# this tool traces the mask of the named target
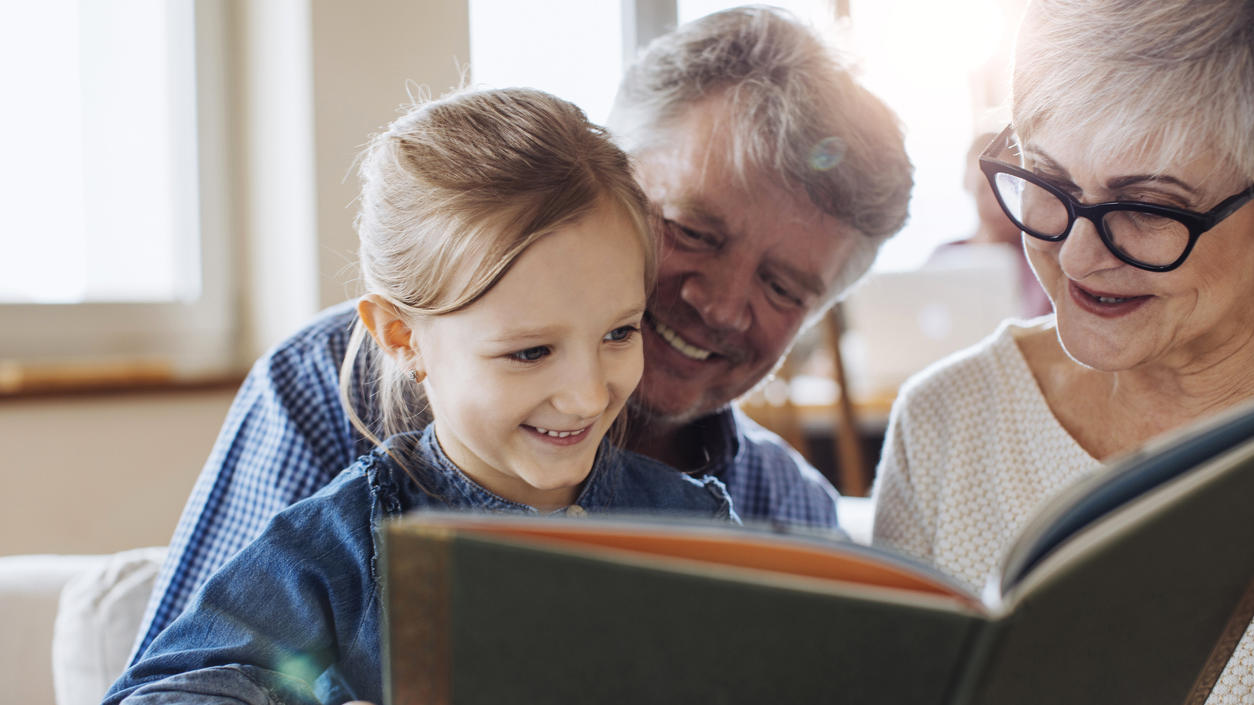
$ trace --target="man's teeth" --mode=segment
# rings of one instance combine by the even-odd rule
[[[683,355],[691,359],[698,360],[706,360],[713,352],[705,350],[692,345],[683,340],[676,332],[655,319],[653,323],[655,329],[664,340]]]
[[[537,427],[533,427],[537,432],[551,437],[560,438],[565,438],[574,435],[578,435],[586,431],[586,428],[575,431],[559,431],[549,430]]]

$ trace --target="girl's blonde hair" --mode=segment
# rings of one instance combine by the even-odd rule
[[[603,204],[616,208],[635,225],[645,256],[645,287],[653,285],[657,258],[648,222],[647,202],[632,176],[628,158],[577,106],[535,89],[460,90],[431,102],[415,105],[371,140],[362,157],[359,174],[362,184],[356,227],[360,239],[359,256],[364,293],[380,296],[404,318],[445,315],[470,306],[491,289],[526,249],[544,235],[573,223]],[[357,320],[340,373],[340,396],[352,424],[378,446],[383,438],[423,426],[429,420],[421,386],[407,377],[405,369],[376,345]],[[368,427],[349,399],[356,358],[363,354],[371,357],[363,367],[372,378],[357,381],[368,391],[360,397],[376,406],[374,427]]]

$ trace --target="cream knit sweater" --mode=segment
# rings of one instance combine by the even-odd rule
[[[988,339],[929,368],[905,384],[893,409],[874,488],[873,542],[921,557],[978,591],[999,566],[1012,540],[1047,498],[1101,466],[1061,426],[1052,413],[1014,339],[1053,323],[1051,318],[1028,322],[1007,321]],[[1248,628],[1207,702],[1211,705],[1254,705],[1254,623]]]

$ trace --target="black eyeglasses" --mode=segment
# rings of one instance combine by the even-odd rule
[[[1067,238],[1077,218],[1085,218],[1094,224],[1103,243],[1120,260],[1141,269],[1158,272],[1170,271],[1180,266],[1189,255],[1200,235],[1214,227],[1254,197],[1254,185],[1224,200],[1209,212],[1203,213],[1162,205],[1130,201],[1118,201],[1089,205],[1083,204],[1069,194],[1030,171],[1000,160],[1010,147],[1012,131],[1009,125],[981,154],[979,161],[1002,209],[1014,224],[1027,234],[1046,241],[1059,242]]]

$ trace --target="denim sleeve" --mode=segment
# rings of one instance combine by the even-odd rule
[[[174,676],[154,683],[138,687],[125,698],[124,705],[220,705],[227,703],[242,705],[272,705],[281,701],[285,705],[312,705],[318,702],[312,692],[302,684],[284,682],[279,684],[284,700],[275,701],[275,689],[264,684],[264,674],[259,674],[237,665],[204,669]]]
[[[378,593],[370,568],[374,547],[370,523],[370,495],[366,480],[349,472],[326,492],[298,504],[277,516],[263,534],[209,579],[184,612],[163,631],[115,683],[103,701],[109,705],[124,702],[193,702],[230,695],[226,701],[299,703],[364,698],[378,702],[381,695],[378,648]]]
[[[354,314],[352,307],[345,305],[333,309],[259,360],[253,367],[233,403],[216,442],[183,511],[147,609],[132,661],[180,612],[205,580],[259,533],[276,513],[315,492],[355,459],[362,449],[338,399],[338,375]]]

